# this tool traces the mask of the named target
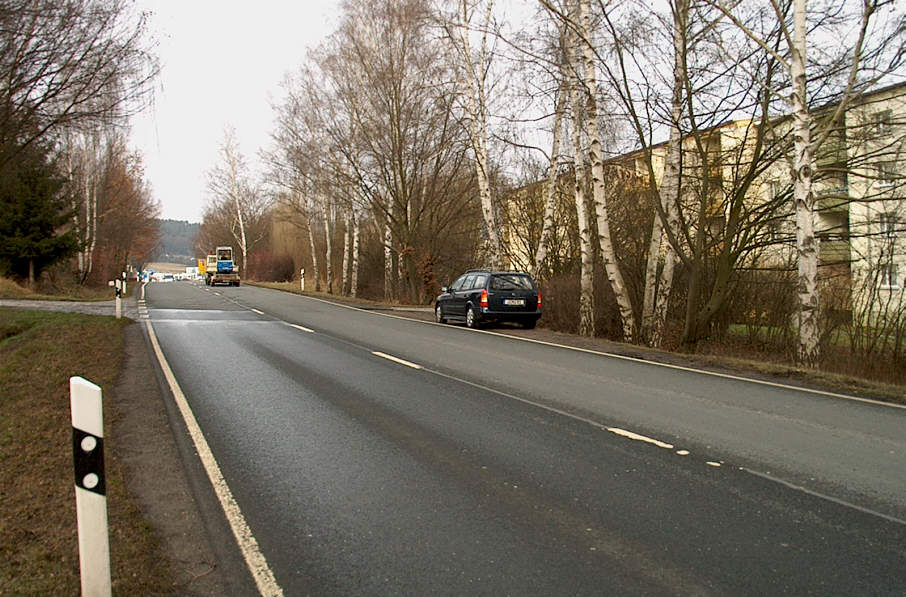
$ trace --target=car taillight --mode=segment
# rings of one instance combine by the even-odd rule
[[[489,307],[488,306],[488,293],[486,289],[483,289],[482,292],[480,299],[480,307],[485,308]]]
[[[539,290],[537,294],[537,309],[540,309],[542,305],[542,294],[540,290]]]

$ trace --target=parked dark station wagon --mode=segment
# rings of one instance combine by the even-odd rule
[[[439,323],[450,321],[461,321],[471,328],[479,327],[483,322],[498,321],[507,321],[520,323],[527,328],[534,328],[542,313],[542,299],[540,291],[529,274],[523,272],[478,270],[470,270],[457,279],[448,287],[442,287],[442,292],[435,300],[435,321]]]

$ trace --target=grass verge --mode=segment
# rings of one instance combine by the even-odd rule
[[[66,301],[106,301],[115,299],[115,289],[105,286],[82,286],[76,285],[62,289],[51,289],[52,295],[33,291],[9,279],[0,277],[0,299],[20,299]],[[130,296],[137,283],[133,282],[127,285],[127,293],[123,296]]]
[[[0,469],[6,473],[0,488],[0,595],[77,595],[80,590],[78,550],[73,476],[68,377],[78,374],[101,386],[108,402],[122,362],[123,328],[129,321],[107,317],[0,309]],[[122,469],[116,459],[116,437],[106,437],[105,457],[113,587],[116,595],[159,595],[172,593],[172,578],[157,540],[135,502],[126,494]]]

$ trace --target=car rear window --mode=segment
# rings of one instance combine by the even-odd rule
[[[494,274],[491,279],[490,288],[496,290],[534,290],[534,284],[530,276],[523,274]]]

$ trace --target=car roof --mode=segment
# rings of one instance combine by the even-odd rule
[[[488,273],[494,275],[510,274],[529,275],[527,272],[518,271],[502,270],[475,269],[469,269],[464,273]]]

